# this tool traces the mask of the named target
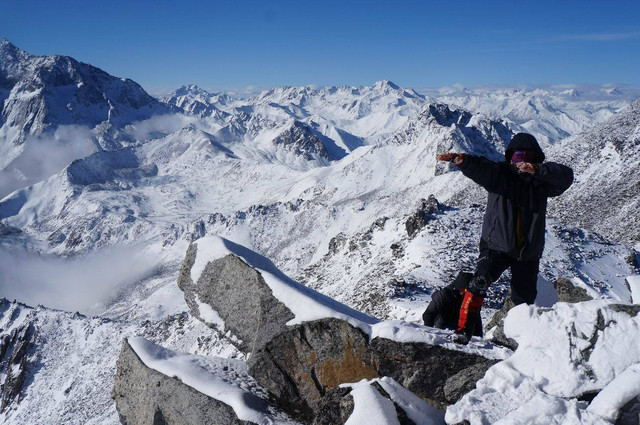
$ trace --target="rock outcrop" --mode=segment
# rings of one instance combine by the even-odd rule
[[[554,282],[554,286],[558,294],[558,298],[560,302],[579,303],[577,302],[589,301],[593,299],[592,297],[588,295],[586,290],[582,288],[576,286],[568,279],[560,277]]]
[[[182,264],[178,280],[178,285],[185,295],[185,299],[193,314],[205,323],[215,328],[222,334],[229,332],[238,339],[232,339],[241,350],[248,353],[260,348],[273,337],[286,329],[286,323],[294,317],[293,313],[273,295],[271,290],[260,273],[236,256],[230,255],[208,262],[197,283],[192,281],[191,272],[197,253],[197,245],[192,243]],[[213,310],[219,317],[211,317],[209,309]]]
[[[11,402],[18,397],[23,387],[27,370],[28,352],[30,344],[31,346],[34,329],[31,323],[12,331],[11,334],[3,335],[0,341],[0,373],[3,378],[0,388],[1,393],[0,408],[0,412],[4,411]]]
[[[465,352],[453,350],[440,346],[423,343],[401,343],[383,338],[376,338],[370,343],[379,375],[390,377],[428,403],[435,407],[442,409],[455,402],[475,387],[475,384],[496,361],[477,355]]]
[[[427,223],[433,219],[437,213],[441,211],[441,207],[440,204],[433,194],[426,199],[421,199],[419,208],[407,219],[405,225],[408,236],[412,237],[423,228],[427,225]]]
[[[28,321],[10,330],[12,331],[0,335],[0,412],[3,412],[12,402],[18,398],[24,386],[28,368],[29,356],[35,333],[35,329],[32,322]],[[17,316],[21,313],[17,303],[11,303],[4,298],[0,300],[0,308],[3,310],[10,310],[10,316]]]
[[[442,409],[454,403],[474,387],[476,382],[497,361],[466,351],[459,351],[424,342],[400,342],[379,336],[372,338],[378,320],[351,309],[288,279],[267,259],[228,241],[212,238],[191,244],[181,267],[178,282],[193,315],[233,341],[239,348],[250,355],[246,367],[251,378],[268,395],[270,404],[279,411],[305,424],[344,424],[354,410],[350,391],[340,385],[369,381],[368,394],[380,393],[375,398],[383,401],[386,411],[393,411],[389,394],[375,385],[378,379],[389,380],[430,409]],[[228,419],[219,423],[239,423],[230,410],[175,378],[147,368],[125,340],[119,362],[114,393],[120,415],[126,423],[182,424],[183,419],[171,415],[183,408],[195,412],[189,423],[199,424],[216,414]],[[412,424],[404,410],[394,404],[400,424]],[[429,332],[408,326],[403,332]],[[442,337],[431,336],[424,341],[435,341]],[[293,319],[299,323],[293,326],[286,325]],[[305,310],[315,311],[307,316]]]
[[[455,402],[474,387],[476,383],[496,361],[472,354],[425,343],[402,343],[378,337],[369,342],[367,334],[344,321],[335,319],[324,319],[299,325],[277,336],[260,350],[254,353],[249,361],[249,373],[264,387],[268,390],[279,408],[304,422],[319,420],[317,416],[326,402],[325,397],[339,384],[386,376],[393,379],[431,405],[442,409]]]
[[[249,422],[239,420],[231,407],[202,393],[183,383],[178,378],[165,375],[146,366],[125,339],[119,358],[112,396],[115,401],[120,419],[123,424],[184,425],[218,425],[222,424],[235,425],[247,425]]]
[[[261,349],[253,353],[248,363],[250,375],[269,391],[280,408],[295,417],[307,422],[313,419],[325,396],[329,390],[345,382],[355,382],[380,376],[374,363],[373,353],[368,346],[368,335],[344,321],[335,319],[325,319],[301,324],[275,337]]]

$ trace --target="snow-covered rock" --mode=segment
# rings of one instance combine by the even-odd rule
[[[566,423],[597,424],[611,423],[625,404],[640,394],[635,369],[640,360],[640,347],[637,343],[640,330],[640,307],[636,305],[615,304],[608,301],[590,301],[576,304],[560,303],[551,308],[520,305],[511,310],[505,322],[505,334],[518,342],[518,348],[510,358],[493,366],[478,383],[476,388],[447,410],[446,420],[453,425],[467,419],[472,425],[489,423],[530,424]],[[590,405],[584,397],[599,393]]]
[[[143,338],[137,337],[123,341],[116,372],[113,394],[122,423],[141,424],[161,423],[166,425],[227,424],[231,425],[252,424],[264,424],[285,425],[294,423],[268,406],[266,393],[247,373],[244,362],[237,360],[198,356],[174,351],[161,347]]]

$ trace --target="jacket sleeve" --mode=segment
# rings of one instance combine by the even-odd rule
[[[509,185],[508,179],[504,172],[504,169],[502,164],[483,157],[464,154],[462,163],[458,167],[464,175],[483,187],[488,191],[493,193],[504,194],[508,191]]]
[[[543,182],[548,196],[551,197],[560,195],[570,187],[574,180],[573,171],[570,167],[561,164],[550,162],[544,162],[546,163],[534,164],[535,171],[534,178],[539,181]]]

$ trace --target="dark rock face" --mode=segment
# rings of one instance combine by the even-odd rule
[[[294,121],[290,127],[273,140],[273,145],[281,145],[287,150],[293,152],[296,156],[300,156],[307,160],[310,160],[322,158],[327,160],[338,159],[333,157],[327,150],[324,144],[318,135],[307,125],[299,121]]]
[[[343,321],[335,319],[324,319],[299,325],[277,336],[260,350],[253,354],[249,362],[249,373],[264,387],[269,391],[278,407],[304,422],[325,420],[318,415],[327,410],[327,403],[337,406],[343,401],[336,401],[333,387],[346,382],[357,382],[363,379],[388,376],[430,404],[441,409],[457,401],[475,386],[475,384],[496,361],[475,355],[421,343],[399,343],[388,339],[376,338],[369,344],[367,334]]]
[[[442,409],[456,402],[465,394],[474,388],[475,384],[496,361],[464,352],[450,350],[440,346],[434,346],[418,343],[398,343],[387,339],[375,338],[371,343],[371,348],[374,352],[378,373],[382,376],[388,376],[435,407]]]
[[[12,402],[18,398],[24,386],[28,363],[28,355],[33,342],[35,329],[30,322],[24,325],[14,329],[11,333],[0,336],[0,412],[4,411]],[[4,308],[9,303],[6,299],[1,300]]]
[[[273,337],[286,329],[286,323],[295,317],[291,311],[273,296],[272,292],[260,273],[235,256],[231,255],[208,263],[198,282],[192,282],[191,272],[197,253],[197,245],[192,244],[189,248],[185,259],[182,264],[178,280],[178,285],[185,295],[185,299],[195,317],[213,327],[217,327],[204,318],[198,302],[208,305],[223,318],[225,329],[216,329],[222,333],[229,331],[241,341],[235,341],[243,352],[252,352],[261,347]]]
[[[306,422],[310,422],[321,405],[324,397],[330,389],[346,382],[353,382],[378,377],[371,352],[368,348],[368,335],[344,321],[335,319],[324,319],[298,325],[272,339],[261,349],[253,353],[248,363],[250,375],[269,391],[280,408],[293,416]]]
[[[408,236],[411,237],[425,227],[428,222],[434,218],[434,214],[441,211],[441,207],[434,195],[430,195],[427,200],[421,198],[420,206],[417,211],[408,218],[405,224]]]
[[[315,419],[312,423],[312,425],[342,425],[346,422],[353,412],[354,408],[354,402],[353,398],[350,394],[351,390],[350,388],[342,388],[338,387],[328,391],[317,410],[317,414]]]
[[[147,367],[141,360],[125,339],[119,358],[112,396],[115,401],[122,424],[185,425],[203,424],[212,425],[228,424],[233,425],[245,425],[250,423],[239,420],[231,407],[219,401],[209,397],[182,383],[179,379],[167,376]]]
[[[565,278],[559,278],[554,282],[554,286],[556,289],[558,294],[558,298],[560,302],[578,303],[578,302],[589,301],[593,299],[592,297],[588,295],[585,289],[577,287],[569,280]]]

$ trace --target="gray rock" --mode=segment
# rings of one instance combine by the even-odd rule
[[[312,425],[343,425],[349,418],[353,412],[354,408],[354,402],[353,398],[350,394],[352,389],[348,388],[342,388],[338,387],[330,390],[327,393],[323,398],[321,403],[317,409],[317,413]]]
[[[422,343],[401,343],[377,337],[369,344],[367,334],[345,322],[335,319],[324,319],[299,325],[279,335],[254,354],[249,361],[249,373],[270,393],[278,407],[297,419],[306,422],[324,420],[317,415],[326,410],[327,403],[339,406],[339,402],[324,399],[337,397],[331,390],[339,384],[386,376],[390,377],[425,401],[440,409],[454,403],[474,387],[476,383],[496,361],[468,353]]]
[[[125,339],[119,358],[112,396],[116,403],[116,407],[122,423],[126,425],[150,424],[157,425],[217,425],[224,424],[232,425],[249,424],[249,422],[239,420],[231,407],[219,401],[207,396],[184,384],[178,378],[167,376],[147,367],[140,359]]]
[[[508,295],[501,310],[496,312],[485,328],[488,331],[495,328],[490,341],[494,343],[511,349],[512,350],[516,350],[518,346],[517,342],[511,338],[508,338],[504,332],[504,320],[508,313],[515,305],[510,296],[511,292],[510,290]]]
[[[368,335],[344,321],[336,319],[324,319],[298,325],[275,337],[262,348],[253,353],[248,363],[249,373],[262,386],[267,389],[278,407],[295,418],[305,422],[311,422],[315,416],[329,390],[345,382],[355,382],[365,379],[371,379],[379,376],[374,365],[372,353],[368,348]]]
[[[33,344],[35,329],[31,323],[29,322],[12,330],[10,334],[5,334],[0,337],[0,412],[3,412],[14,400],[18,399],[20,394],[24,387],[28,364],[28,355]],[[1,300],[4,308],[9,302],[5,299]]]
[[[579,303],[577,302],[589,301],[593,299],[592,297],[588,295],[586,290],[582,288],[577,287],[568,279],[560,277],[554,282],[554,286],[558,294],[558,299],[560,302]]]
[[[234,341],[239,348],[246,353],[253,352],[261,347],[273,337],[286,329],[286,323],[294,317],[293,313],[275,297],[260,273],[236,256],[231,255],[209,262],[206,266],[198,282],[193,282],[191,278],[191,269],[196,259],[197,245],[191,243],[181,267],[177,284],[184,293],[185,299],[193,315],[208,325],[215,328],[223,334],[229,331],[240,340]],[[203,318],[197,301],[207,304],[223,318],[225,327],[221,329]]]
[[[640,396],[634,398],[627,403],[623,407],[620,411],[616,421],[614,425],[640,425]]]
[[[406,230],[409,237],[412,237],[428,224],[428,222],[432,220],[437,212],[441,211],[441,207],[434,195],[430,195],[427,200],[421,199],[419,208],[407,220],[405,224]]]
[[[374,353],[378,374],[390,377],[428,403],[439,409],[443,409],[447,406],[456,402],[465,394],[474,388],[476,383],[496,361],[468,353],[422,343],[400,343],[381,338],[375,338],[371,343],[371,348]]]

